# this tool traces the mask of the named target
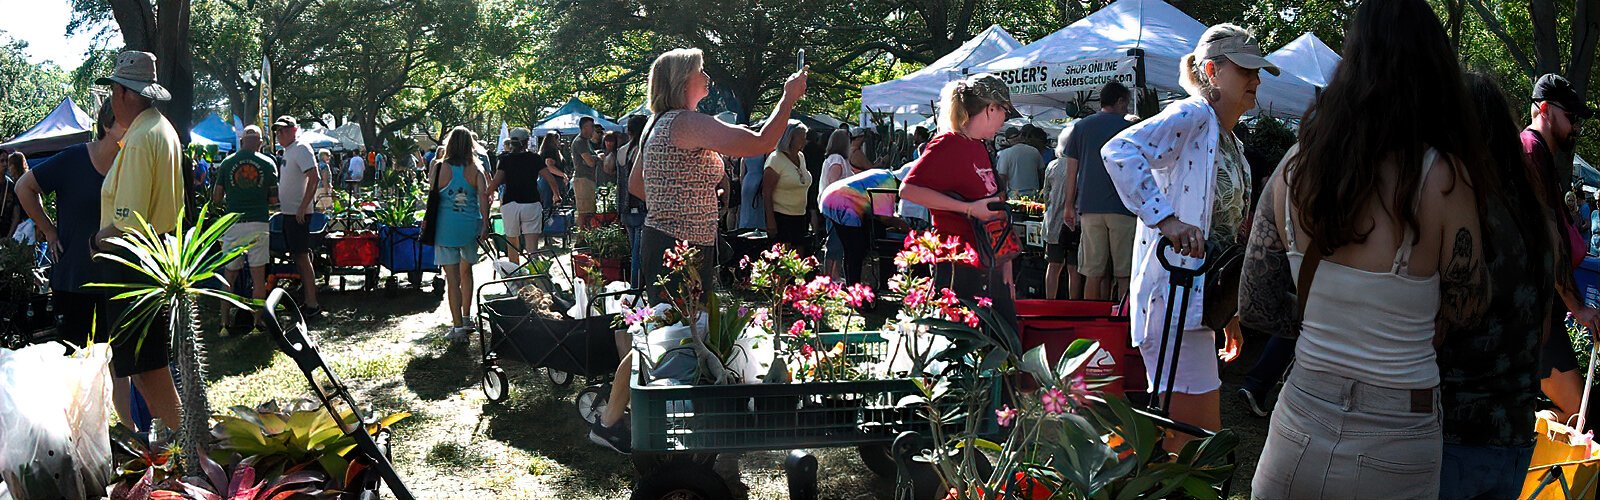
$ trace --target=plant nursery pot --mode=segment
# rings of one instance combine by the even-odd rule
[[[593,215],[592,221],[592,225],[597,227],[608,224],[616,223],[619,219],[619,215],[616,213],[597,213]]]
[[[625,261],[621,259],[607,258],[603,258],[599,260],[599,268],[604,279],[608,282],[620,281],[624,279],[623,272],[625,265]]]

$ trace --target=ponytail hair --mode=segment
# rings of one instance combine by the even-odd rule
[[[1219,91],[1204,70],[1204,65],[1208,60],[1220,65],[1227,60],[1226,57],[1215,57],[1211,59],[1201,59],[1194,51],[1181,57],[1179,66],[1180,84],[1191,96],[1202,96],[1209,100],[1214,101],[1220,98]],[[1215,41],[1233,37],[1252,37],[1251,33],[1242,27],[1229,23],[1223,23],[1208,28],[1197,43],[1196,51],[1205,45]]]
[[[986,99],[979,95],[968,79],[963,79],[948,83],[941,93],[941,105],[938,125],[941,132],[956,132],[962,130],[974,115],[981,113],[988,105],[1000,103],[997,101]]]

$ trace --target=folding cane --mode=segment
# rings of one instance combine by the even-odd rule
[[[1169,272],[1169,290],[1159,353],[1153,379],[1160,390],[1163,374],[1166,374],[1165,395],[1152,398],[1149,407],[1151,411],[1166,416],[1169,412],[1181,349],[1186,319],[1192,293],[1196,280],[1204,276],[1210,268],[1211,261],[1202,257],[1197,268],[1187,268],[1171,263],[1165,253],[1172,248],[1171,242],[1164,237],[1160,237],[1156,253],[1159,263]],[[1174,306],[1179,287],[1183,289],[1176,331],[1172,329]],[[1177,337],[1172,342],[1172,366],[1170,370],[1166,369],[1167,348],[1170,338]]]

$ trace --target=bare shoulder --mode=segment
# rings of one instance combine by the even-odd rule
[[[1454,220],[1458,222],[1475,221],[1477,217],[1477,199],[1474,187],[1468,179],[1463,166],[1458,159],[1441,154],[1436,159],[1423,180],[1420,203],[1424,206],[1433,206],[1441,209],[1436,211],[1425,211],[1444,214],[1446,221]]]

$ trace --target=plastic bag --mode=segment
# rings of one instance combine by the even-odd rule
[[[583,319],[589,316],[588,308],[589,304],[588,290],[584,278],[573,278],[572,285],[574,297],[574,305],[566,311],[566,315],[570,318],[577,319]]]
[[[112,460],[109,431],[110,385],[108,345],[96,345],[69,356],[62,356],[59,344],[34,345],[16,352],[0,348],[0,475],[13,499],[101,498],[112,479]]]
[[[504,258],[494,259],[493,264],[496,279],[503,279],[515,277],[520,277],[529,275],[527,268],[512,262]],[[520,280],[506,283],[504,285],[507,295],[517,295],[520,291],[522,287],[526,286],[530,283],[525,280]]]

